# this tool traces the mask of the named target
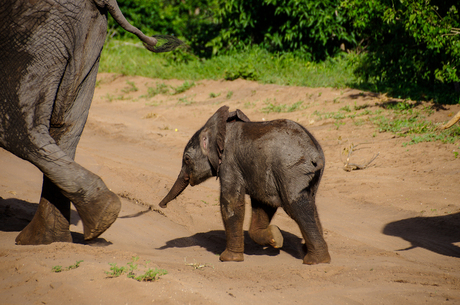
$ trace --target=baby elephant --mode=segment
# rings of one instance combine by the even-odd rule
[[[324,170],[325,160],[323,152],[318,142],[304,127],[290,120],[277,120],[266,122],[252,122],[239,110],[229,113],[227,106],[223,106],[210,118],[204,126],[195,133],[186,146],[184,151],[181,171],[175,183],[160,205],[163,209],[168,202],[176,198],[189,184],[193,186],[201,183],[213,176],[219,177],[221,189],[220,198],[221,211],[227,239],[226,249],[220,256],[220,261],[243,261],[244,243],[243,223],[245,210],[245,193],[251,197],[252,217],[249,232],[251,239],[262,246],[269,245],[279,249],[283,244],[283,237],[278,227],[269,224],[279,206],[283,207],[286,212],[299,226],[307,246],[307,253],[303,260],[303,264],[329,263],[331,260],[323,234],[315,202],[316,193]]]

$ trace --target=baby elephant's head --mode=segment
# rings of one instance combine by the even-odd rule
[[[225,142],[226,125],[229,114],[227,106],[223,106],[209,119],[205,125],[194,134],[185,147],[182,162],[182,167],[177,179],[170,191],[160,203],[160,207],[166,207],[167,203],[176,198],[189,184],[193,186],[201,183],[213,176],[217,176],[220,164]]]

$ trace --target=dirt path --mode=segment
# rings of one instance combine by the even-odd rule
[[[15,246],[14,240],[18,233],[30,220],[37,206],[41,185],[41,173],[30,164],[0,149],[0,304],[9,304],[330,304],[460,304],[460,159],[454,156],[460,144],[424,143],[403,147],[407,139],[380,132],[367,120],[345,119],[341,125],[333,118],[319,120],[313,112],[333,113],[345,106],[368,105],[371,110],[380,109],[374,104],[385,102],[383,97],[348,89],[282,87],[239,80],[231,82],[202,81],[192,88],[177,95],[159,94],[154,97],[146,97],[163,84],[177,88],[184,82],[100,74],[88,122],[77,152],[77,161],[100,176],[112,190],[122,197],[123,208],[118,219],[110,229],[94,242],[83,244],[81,223],[76,212],[72,216],[73,244],[57,243],[45,246]],[[285,240],[283,249],[262,248],[245,235],[245,261],[241,263],[220,263],[217,256],[225,249],[225,237],[218,203],[219,191],[218,181],[212,179],[199,186],[187,188],[179,198],[169,204],[167,209],[159,209],[158,204],[179,173],[183,149],[189,138],[223,104],[243,110],[251,120],[292,119],[306,126],[317,138],[325,150],[327,166],[316,200],[332,258],[332,264],[312,266],[302,265],[303,242],[298,226],[280,209],[273,222],[281,228]],[[111,265],[126,266],[137,256],[138,276],[150,268],[166,269],[168,273],[155,282],[139,282],[125,276],[107,278]],[[364,170],[345,172],[340,152],[352,144],[362,143],[352,157],[355,163],[363,163],[379,152],[372,166]],[[259,110],[268,105],[293,104],[301,99],[308,108],[288,113],[264,113]],[[460,110],[459,105],[442,108],[429,118],[440,123]],[[78,268],[58,273],[50,272],[54,266],[70,266],[81,260]],[[249,228],[250,205],[247,204],[245,230]]]

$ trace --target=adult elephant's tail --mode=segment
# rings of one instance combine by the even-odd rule
[[[143,42],[145,47],[150,51],[157,53],[171,51],[184,43],[182,41],[173,36],[167,35],[156,35],[151,37],[147,36],[140,30],[134,26],[130,24],[124,16],[120,9],[116,0],[94,0],[97,6],[102,8],[106,8],[118,24],[124,29],[129,32],[134,34]],[[161,45],[157,46],[159,40],[161,41]]]

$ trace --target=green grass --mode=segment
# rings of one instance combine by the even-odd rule
[[[147,87],[147,95],[143,95],[140,97],[147,98],[152,98],[157,95],[160,94],[168,94],[169,92],[169,87],[164,83],[157,82],[156,85],[156,87]]]
[[[409,136],[410,140],[411,141],[403,143],[403,146],[417,144],[423,142],[434,142],[438,141],[447,144],[452,144],[459,143],[460,139],[460,126],[457,125],[449,129],[439,132],[433,132],[421,134],[417,134]],[[459,152],[453,152],[456,159]]]
[[[185,81],[182,85],[176,86],[178,87],[169,86],[162,82],[158,82],[156,83],[156,87],[148,87],[147,90],[148,90],[147,95],[143,95],[140,97],[147,98],[152,98],[157,95],[159,94],[168,95],[176,95],[184,92],[188,90],[196,85],[195,82],[191,82]]]
[[[403,143],[403,146],[411,145],[426,142],[433,142],[437,141],[446,144],[448,143],[453,144],[460,142],[460,126],[458,125],[446,130],[438,130],[436,125],[429,120],[429,116],[434,113],[433,109],[426,107],[420,109],[416,109],[418,103],[413,103],[406,101],[384,105],[382,107],[388,110],[385,112],[381,111],[378,115],[370,116],[370,121],[376,125],[379,132],[389,132],[409,139],[409,141]],[[382,113],[386,115],[381,115]]]
[[[298,110],[306,109],[307,107],[302,105],[304,101],[299,101],[291,105],[282,104],[278,105],[276,105],[272,103],[267,101],[265,107],[260,110],[264,113],[276,112],[277,113],[299,111]]]
[[[314,87],[329,87],[344,88],[346,84],[354,81],[353,70],[347,57],[353,56],[347,54],[318,63],[305,61],[289,53],[283,54],[272,54],[258,47],[247,48],[247,50],[226,55],[217,56],[210,59],[199,59],[182,62],[171,61],[171,53],[155,54],[148,51],[137,41],[125,41],[109,40],[104,47],[98,72],[106,72],[119,73],[125,75],[138,75],[153,78],[190,80],[195,81],[205,79],[230,79],[243,78],[257,81],[268,84],[292,85]]]
[[[178,99],[178,104],[186,105],[186,106],[190,105],[194,103],[193,101],[193,97],[188,96],[184,96],[184,97]]]
[[[159,269],[155,268],[155,269],[148,268],[149,261],[146,262],[143,273],[138,275],[139,271],[139,266],[136,262],[140,259],[138,256],[132,258],[132,261],[127,263],[127,266],[118,267],[116,263],[108,263],[111,267],[109,272],[105,272],[109,278],[118,277],[124,274],[126,274],[128,278],[131,278],[140,282],[145,281],[153,281],[157,280],[160,276],[165,275],[169,272],[163,269]]]
[[[106,272],[107,276],[112,278],[113,277],[118,277],[122,275],[122,274],[126,272],[127,268],[128,267],[124,266],[118,267],[116,263],[109,263],[110,267],[110,272]]]
[[[99,71],[166,79],[179,79],[186,80],[183,84],[177,87],[168,86],[163,83],[157,83],[155,87],[148,88],[147,99],[158,94],[176,94],[184,92],[195,86],[195,82],[204,79],[220,80],[224,79],[231,80],[240,78],[257,81],[264,84],[272,84],[313,87],[332,87],[336,88],[357,87],[353,84],[361,82],[353,74],[354,65],[360,55],[351,53],[342,55],[319,62],[309,62],[290,53],[272,54],[259,47],[250,47],[243,51],[235,52],[206,59],[191,57],[186,60],[174,53],[154,54],[148,51],[137,40],[126,41],[108,40],[102,53]],[[366,104],[358,106],[345,105],[336,112],[325,113],[317,110],[312,114],[319,120],[332,118],[337,121],[336,128],[340,127],[345,119],[351,119],[356,126],[362,125],[368,120],[374,124],[379,132],[388,132],[410,139],[405,145],[410,145],[422,142],[438,141],[444,143],[458,143],[460,138],[460,131],[458,126],[442,132],[427,118],[434,112],[430,109],[419,109],[418,104],[408,100],[383,104],[376,110],[369,110],[373,105]],[[275,112],[280,113],[302,110],[308,108],[302,101],[289,105],[266,101],[264,106],[259,110],[265,113]],[[193,96],[185,96],[178,99],[178,104],[187,105],[194,103]],[[127,93],[138,89],[132,84],[128,83],[123,92]],[[255,101],[243,104],[245,108],[256,107]],[[222,93],[229,100],[233,97],[233,91]],[[111,100],[124,98],[108,95],[104,98]],[[222,94],[220,93],[211,93],[209,98],[214,98]],[[336,97],[332,103],[341,103],[340,98]],[[307,99],[314,98],[312,93]],[[319,91],[318,98],[323,94]]]
[[[173,92],[172,94],[174,95],[182,93],[190,89],[195,86],[195,82],[191,82],[185,81],[182,85],[175,87],[170,86],[173,90]]]
[[[127,81],[127,86],[122,89],[121,91],[124,93],[135,92],[139,90],[135,85],[134,82]]]
[[[403,143],[403,146],[412,145],[424,142],[441,142],[445,144],[460,144],[460,127],[458,124],[446,130],[438,130],[436,125],[428,119],[435,112],[429,107],[415,108],[419,104],[406,101],[403,102],[380,105],[380,108],[373,111],[368,109],[369,105],[365,107],[354,107],[360,110],[353,112],[349,106],[342,107],[336,112],[323,112],[316,110],[312,113],[317,121],[325,119],[335,119],[334,123],[337,129],[344,124],[343,119],[352,119],[354,126],[362,126],[368,120],[375,126],[378,132],[383,133],[391,133],[409,140]],[[273,111],[283,109],[286,105],[273,106],[268,107]],[[360,117],[368,117],[364,119]]]
[[[428,94],[415,94],[411,99],[426,99],[430,97],[437,103],[460,104],[460,94],[446,91],[447,86],[436,88],[417,87],[417,84],[413,84],[414,88],[400,88],[396,90],[379,85],[379,79],[365,80],[355,75],[354,70],[365,54],[347,53],[341,53],[333,58],[329,58],[321,62],[311,62],[292,53],[279,53],[273,54],[258,46],[249,47],[241,51],[234,51],[224,55],[214,56],[209,59],[199,58],[181,49],[169,53],[155,54],[146,50],[138,40],[130,39],[122,40],[108,39],[105,43],[99,67],[99,72],[111,72],[126,75],[138,75],[152,78],[194,80],[210,79],[217,80],[223,79],[230,80],[241,78],[256,81],[267,84],[289,85],[315,87],[328,87],[341,88],[350,87],[368,91],[386,93],[393,97],[399,98],[407,96],[399,91],[408,91],[432,92]],[[394,84],[395,89],[399,84]]]
[[[63,271],[67,271],[78,268],[81,262],[83,262],[83,260],[79,260],[81,261],[76,261],[76,263],[67,267],[63,268],[63,267],[59,265],[55,266],[52,267],[52,272],[59,273]]]

